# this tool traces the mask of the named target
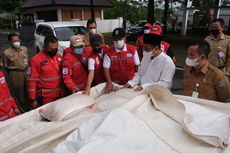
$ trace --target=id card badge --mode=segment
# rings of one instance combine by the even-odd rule
[[[225,58],[225,56],[224,52],[220,51],[222,52],[218,52],[219,59],[220,58]]]
[[[198,98],[199,94],[197,91],[193,91],[192,96],[192,97],[197,98]]]

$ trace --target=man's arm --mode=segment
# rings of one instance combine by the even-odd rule
[[[105,54],[103,63],[104,73],[106,80],[107,81],[105,89],[105,93],[110,93],[112,90],[113,84],[112,86],[112,81],[110,75],[110,71],[109,70],[111,65],[111,61],[108,55],[106,54]]]

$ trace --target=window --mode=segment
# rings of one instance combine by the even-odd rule
[[[52,30],[48,27],[43,25],[39,25],[36,31],[37,34],[39,35],[46,36],[53,35],[53,34]]]
[[[69,41],[71,36],[78,34],[86,34],[87,32],[86,28],[82,26],[74,26],[72,27],[58,27],[54,29],[56,33],[57,37],[59,41]]]

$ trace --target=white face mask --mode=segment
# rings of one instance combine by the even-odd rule
[[[194,67],[198,65],[200,63],[197,63],[198,59],[199,58],[191,59],[187,57],[185,61],[186,65],[192,67]]]
[[[147,51],[143,51],[143,56],[147,57],[151,57],[152,53],[152,51],[148,52]]]
[[[89,34],[96,34],[96,29],[94,28],[92,30],[91,28],[89,32],[91,33]]]
[[[20,42],[18,41],[19,42],[15,42],[11,45],[13,45],[13,47],[17,49],[18,48],[20,48]]]
[[[120,49],[122,49],[124,46],[124,40],[122,39],[123,40],[114,41],[114,44],[115,48]]]
[[[148,30],[144,30],[144,34],[149,34],[150,32],[149,28]]]

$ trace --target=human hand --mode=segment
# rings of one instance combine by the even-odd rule
[[[112,90],[113,84],[111,83],[106,83],[105,92],[106,94],[111,92]]]
[[[38,107],[38,104],[36,100],[33,100],[31,104],[31,106],[33,109]]]
[[[85,89],[82,94],[89,95],[90,93],[90,89]]]
[[[135,87],[134,90],[135,91],[142,91],[143,89],[144,88],[140,85],[139,85]]]
[[[77,87],[75,87],[72,89],[72,93],[76,93],[77,92],[81,90]]]

